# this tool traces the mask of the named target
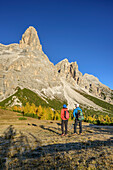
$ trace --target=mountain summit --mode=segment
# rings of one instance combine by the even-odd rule
[[[36,29],[34,27],[30,26],[25,32],[22,36],[22,38],[20,42],[20,48],[24,48],[22,49],[31,47],[31,50],[38,49],[40,51],[42,51],[42,47],[40,43],[40,42]]]
[[[112,90],[108,87],[99,82],[98,78],[94,77],[93,75],[85,74],[84,75],[79,71],[78,66],[76,62],[69,63],[68,59],[63,60],[54,66],[54,64],[50,62],[48,58],[42,50],[42,46],[39,39],[37,32],[35,28],[30,26],[25,32],[22,37],[19,44],[14,44],[6,45],[0,44],[0,99],[1,101],[5,99],[16,92],[17,87],[20,87],[21,89],[25,88],[29,89],[33,91],[38,95],[45,100],[48,98],[52,100],[57,98],[57,100],[66,101],[69,108],[73,108],[75,103],[79,103],[86,107],[88,106],[97,109],[102,109],[93,102],[86,98],[83,94],[87,94],[95,97],[110,103],[113,104],[113,94]]]

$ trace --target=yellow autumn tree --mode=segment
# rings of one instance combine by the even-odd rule
[[[107,123],[110,123],[111,121],[109,116],[107,114],[105,117]]]
[[[98,118],[99,121],[102,122],[103,122],[103,115],[99,115]]]
[[[61,116],[59,112],[57,111],[55,111],[54,120],[61,120]]]
[[[30,113],[30,106],[29,102],[27,102],[24,108],[24,113]]]
[[[52,121],[53,119],[54,121],[54,115],[55,111],[51,109],[50,113]]]
[[[88,116],[86,119],[87,121],[91,123],[92,121],[93,123],[93,119],[94,120],[92,116]]]
[[[48,120],[48,113],[46,112],[48,112],[47,108],[43,108],[42,110],[41,119],[44,120]]]
[[[42,115],[42,106],[40,104],[39,107],[37,109],[37,115],[39,118],[40,119]]]
[[[18,111],[18,107],[17,106],[13,106],[13,110],[16,111]]]
[[[34,103],[32,103],[30,107],[29,113],[33,114],[33,118],[36,113],[36,107]]]
[[[67,120],[72,120],[73,116],[73,110],[69,110],[69,119]]]
[[[46,115],[47,119],[48,120],[53,120],[54,118],[54,109],[53,111],[50,107],[46,109],[46,111],[47,117]]]
[[[35,114],[36,113],[35,110],[36,112],[36,107],[34,103],[32,103],[30,107],[30,113]]]
[[[40,116],[40,119],[45,120],[53,120],[54,118],[54,112],[49,106],[48,108],[44,107],[43,109],[42,107],[42,112]]]
[[[17,109],[20,113],[21,112],[23,111],[23,106],[21,107],[22,106],[18,106]]]

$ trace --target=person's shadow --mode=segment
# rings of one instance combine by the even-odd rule
[[[58,135],[62,135],[61,134],[49,128],[46,128],[42,125],[38,126],[43,129],[54,133]]]

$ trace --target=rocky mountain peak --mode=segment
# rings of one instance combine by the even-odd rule
[[[42,47],[40,43],[40,42],[36,29],[34,27],[30,26],[25,32],[22,36],[22,39],[20,41],[20,45],[19,43],[20,48],[31,48],[31,50],[39,49],[37,50],[42,51]]]
[[[85,74],[84,75],[79,71],[77,62],[69,62],[66,58],[54,66],[49,60],[42,50],[42,47],[36,30],[34,27],[30,26],[25,32],[22,36],[22,38],[19,44],[15,44],[5,45],[0,44],[0,100],[2,100],[14,93],[16,88],[18,87],[30,89],[35,91],[41,95],[45,95],[47,97],[52,98],[62,99],[62,102],[65,98],[70,106],[70,108],[73,107],[71,103],[76,103],[74,102],[82,103],[86,105],[90,102],[84,102],[84,99],[78,98],[73,89],[78,89],[83,92],[90,94],[105,100],[110,103],[113,103],[113,92],[106,86],[99,82],[98,78],[94,77],[93,75]],[[74,94],[72,98],[71,96]]]

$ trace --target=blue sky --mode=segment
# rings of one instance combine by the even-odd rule
[[[56,64],[65,58],[66,58],[71,62],[77,61],[80,70],[83,74],[86,73],[91,74],[95,76],[104,84],[113,89],[113,26],[113,0],[31,0],[33,1],[21,0],[17,1],[13,0],[0,0],[0,43],[5,44],[15,43],[19,43],[23,33],[30,26],[34,26],[38,33],[42,46],[44,52],[53,63]]]

